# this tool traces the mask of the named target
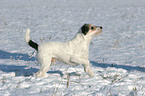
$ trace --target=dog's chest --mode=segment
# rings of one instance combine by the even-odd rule
[[[78,43],[77,46],[75,43],[75,48],[74,53],[82,54],[82,55],[86,53],[88,53],[88,47],[86,43],[84,42],[80,42],[82,43]]]
[[[76,55],[81,57],[82,58],[88,58],[88,54],[89,48],[86,42],[84,41],[80,41],[82,42],[72,42],[69,46],[72,51],[72,53],[71,51],[72,55]]]

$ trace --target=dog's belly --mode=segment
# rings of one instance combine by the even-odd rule
[[[57,56],[56,54],[54,58],[59,62],[66,64],[76,66],[74,65],[79,65],[77,63],[71,62],[71,56],[73,55],[69,54],[65,54],[61,55],[57,54]]]

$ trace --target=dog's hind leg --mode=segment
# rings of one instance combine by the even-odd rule
[[[39,64],[40,62],[41,64],[40,70],[36,73],[36,77],[45,77],[46,73],[49,69],[51,64],[51,58],[47,58],[49,57],[45,58],[41,58],[43,59],[39,60]]]

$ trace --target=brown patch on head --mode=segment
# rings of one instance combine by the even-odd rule
[[[88,33],[89,29],[89,24],[84,24],[81,29],[82,29],[82,33],[85,35]]]
[[[90,24],[84,24],[82,28],[82,33],[85,35],[90,33],[91,32],[96,30],[96,27]]]

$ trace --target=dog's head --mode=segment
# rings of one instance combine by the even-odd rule
[[[102,26],[95,26],[91,24],[84,24],[81,28],[81,33],[85,35],[86,36],[95,36],[99,35],[102,31]]]

